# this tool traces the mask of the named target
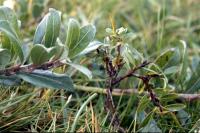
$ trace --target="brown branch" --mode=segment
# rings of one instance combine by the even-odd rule
[[[189,102],[192,101],[196,100],[200,100],[200,94],[177,94],[179,98]]]
[[[144,61],[143,63],[129,71],[123,76],[117,78],[112,84],[113,85],[117,84],[118,83],[126,78],[133,76],[135,76],[134,73],[138,70],[150,64],[151,62]]]
[[[135,95],[139,95],[140,94],[137,89],[131,88],[133,89],[124,89],[114,88],[112,92],[112,95],[115,96],[123,96],[121,95],[127,96],[131,96],[135,94]],[[75,89],[77,90],[90,92],[94,92],[102,94],[107,94],[107,89],[95,87],[87,86],[83,86],[75,85]],[[181,94],[177,94],[177,98],[183,100],[190,102],[196,100],[200,100],[200,94],[187,94],[179,93]],[[145,91],[141,94],[144,95],[148,95],[149,93]]]
[[[117,76],[120,69],[121,64],[115,64],[117,65],[117,69],[113,64],[112,59],[107,55],[110,55],[106,52],[105,51],[105,55],[103,59],[103,60],[105,64],[105,68],[108,76],[108,78],[106,82],[106,88],[107,92],[106,90],[107,94],[106,92],[107,95],[105,101],[105,110],[110,113],[109,114],[108,117],[111,122],[111,124],[115,127],[116,127],[119,132],[125,132],[125,131],[120,125],[120,120],[117,112],[115,106],[112,96],[112,92],[113,88],[114,87],[112,83],[115,81]],[[120,44],[118,47],[118,57],[120,57]]]
[[[48,70],[49,69],[59,67],[64,65],[66,64],[59,60],[53,60],[55,61],[50,61],[43,64],[37,66],[33,64],[25,65],[20,66],[20,65],[15,66],[1,70],[0,71],[0,75],[5,75],[7,76],[15,74],[18,72],[22,71],[25,72],[30,72],[36,69]]]

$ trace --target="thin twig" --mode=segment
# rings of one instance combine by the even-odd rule
[[[114,85],[118,83],[126,78],[133,76],[135,76],[133,74],[138,70],[150,64],[151,62],[144,61],[143,63],[136,67],[131,70],[130,70],[123,76],[117,78],[112,84]]]
[[[140,94],[137,89],[134,88],[130,89],[131,88],[127,89],[124,89],[114,88],[112,92],[112,95],[115,96],[123,96],[121,95],[127,96],[138,95]],[[81,91],[91,92],[95,92],[101,94],[107,94],[106,90],[105,88],[93,87],[89,86],[85,86],[75,85],[75,89]],[[189,94],[177,93],[176,96],[177,94],[177,99],[181,99],[189,102],[196,100],[200,100],[200,94]],[[148,92],[145,91],[141,94],[144,95],[148,95]]]
[[[116,65],[113,64],[112,59],[107,55],[109,55],[105,50],[105,55],[103,59],[104,63],[105,63],[105,67],[108,77],[106,84],[107,92],[107,96],[105,100],[105,110],[110,113],[109,114],[108,117],[111,122],[111,124],[115,127],[116,127],[119,132],[125,132],[125,130],[120,126],[120,122],[118,114],[115,108],[115,106],[112,96],[112,92],[113,86],[114,88],[113,82],[115,82],[118,75],[119,70],[120,72],[121,66],[122,65],[119,61],[119,65],[117,62]],[[120,46],[122,45],[118,45],[117,52],[118,50],[118,55],[116,61],[118,61],[118,59],[120,56]]]
[[[59,60],[53,60],[55,61],[50,61],[43,64],[37,66],[33,64],[25,65],[21,65],[21,66],[19,65],[4,69],[0,70],[0,75],[7,75],[7,76],[15,74],[18,72],[22,71],[24,72],[28,72],[32,71],[36,69],[39,69],[46,70],[59,67],[64,65],[66,64]]]

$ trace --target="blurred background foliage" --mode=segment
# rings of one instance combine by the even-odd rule
[[[200,86],[200,0],[105,0],[15,0],[6,0],[13,1],[13,5],[9,4],[16,12],[21,22],[21,33],[24,43],[31,43],[37,25],[48,11],[50,7],[54,8],[62,12],[62,17],[63,25],[66,25],[68,20],[72,17],[78,19],[82,26],[92,22],[97,28],[96,40],[103,42],[106,35],[105,28],[112,28],[111,20],[113,20],[117,28],[126,27],[132,33],[130,38],[126,42],[140,52],[147,59],[153,61],[162,53],[171,48],[176,48],[175,53],[172,60],[162,69],[168,80],[168,87],[177,92],[184,93],[198,93]],[[0,118],[0,130],[6,131],[70,131],[74,118],[81,105],[88,97],[91,93],[81,92],[76,94],[71,100],[70,104],[65,103],[71,94],[65,92],[45,89],[41,90],[27,85],[23,85],[19,87],[13,88],[0,89],[0,109],[1,113]],[[114,97],[123,127],[131,131],[174,132],[184,132],[193,131],[192,129],[200,127],[200,102],[196,101],[192,103],[185,102],[186,108],[175,113],[164,115],[156,114],[153,120],[143,128],[138,127],[143,119],[144,121],[146,114],[151,110],[142,111],[136,120],[135,116],[135,112],[138,105],[138,96],[127,97],[122,95],[121,97]],[[106,120],[106,113],[103,106],[104,102],[104,96],[98,96],[94,105],[87,106],[84,113],[80,117],[77,126],[77,131],[114,131]],[[72,74],[75,83],[78,84],[95,86],[100,87],[104,86],[105,75],[98,64],[95,59],[89,59],[95,55],[87,55],[88,59],[81,58],[77,60],[92,70],[94,77],[92,81],[88,81],[84,76]],[[131,83],[126,81],[120,85],[121,88],[128,87],[135,87]],[[183,53],[184,49],[180,40],[183,40],[187,47],[185,56]],[[5,0],[0,0],[1,4],[5,4]],[[173,98],[169,103],[174,103]],[[186,66],[182,72],[182,66]],[[63,110],[66,115],[62,115]],[[68,72],[72,72],[70,68]],[[64,93],[64,96],[59,94]],[[153,107],[153,105],[148,106]]]

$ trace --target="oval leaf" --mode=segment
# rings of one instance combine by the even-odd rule
[[[56,60],[60,58],[64,52],[66,48],[65,48],[63,44],[59,42],[60,43],[58,43],[53,47],[52,48],[50,51],[50,53],[49,53],[52,58],[53,56],[53,60]]]
[[[162,96],[161,96],[160,100],[163,102],[175,101],[173,100],[178,98],[178,95],[175,93],[166,93]]]
[[[43,0],[36,0],[32,1],[32,14],[34,18],[36,18],[40,16],[41,15],[45,5],[45,1]]]
[[[30,53],[31,59],[33,63],[33,64],[38,65],[39,65],[49,60],[50,59],[48,50],[43,46],[45,45],[37,44],[36,45],[35,44],[33,48],[32,48]]]
[[[33,42],[35,44],[42,44],[42,41],[45,34],[47,21],[48,21],[48,16],[46,15],[38,25],[35,32]]]
[[[71,63],[66,63],[78,70],[84,74],[90,79],[92,79],[92,72],[90,70],[83,66],[77,64]]]
[[[98,41],[92,41],[94,42],[90,42],[88,46],[81,52],[77,55],[79,56],[84,55],[93,51],[97,49],[101,46],[105,44]]]
[[[0,47],[0,69],[5,68],[5,67],[9,62],[11,58],[11,54],[9,50],[5,49],[1,49]]]
[[[170,74],[174,74],[178,72],[180,68],[179,66],[171,66],[173,67],[169,67],[164,70],[164,74],[169,75]]]
[[[179,111],[185,108],[186,106],[183,104],[171,104],[164,107],[164,108],[170,111],[174,112],[175,111]]]
[[[152,120],[144,127],[140,130],[136,131],[138,132],[145,133],[149,132],[147,133],[162,133],[162,131],[158,126],[158,125],[154,119]]]
[[[44,45],[48,48],[55,45],[56,40],[59,35],[60,28],[61,22],[61,18],[60,14],[61,14],[60,12],[54,9],[50,8],[49,11],[49,15],[46,27],[45,37],[44,41]]]
[[[67,34],[66,42],[65,43],[69,50],[73,49],[77,43],[80,35],[80,24],[74,19],[70,19],[68,23],[68,27]]]
[[[49,11],[49,12],[43,19],[37,27],[34,37],[34,41],[33,39],[34,44],[43,44],[48,48],[54,46],[57,38],[59,35],[60,28],[61,22],[61,17],[60,12],[54,9],[50,8]]]
[[[17,75],[19,77],[25,81],[26,81],[36,86],[49,88],[56,89],[65,89],[69,91],[74,91],[73,84],[73,82],[71,78],[64,74],[57,74],[50,71],[34,70],[34,71],[30,73],[26,72],[18,72]]]
[[[95,26],[91,25],[89,25],[82,27],[80,30],[80,36],[78,41],[74,46],[69,49],[69,57],[72,58],[79,54],[79,53],[85,49],[94,38],[95,36],[96,30]]]
[[[16,86],[20,84],[21,82],[21,81],[18,77],[14,75],[10,76],[6,76],[0,75],[0,85],[5,86],[15,86],[16,84]]]
[[[16,33],[12,27],[9,23],[8,21],[4,20],[0,20],[0,31],[2,31],[7,37],[11,41],[12,47],[11,45],[11,49],[8,49],[11,51],[13,47],[15,54],[16,54],[18,55],[22,63],[24,59],[24,57],[23,52],[21,47],[21,43],[19,39],[18,38],[17,34]]]
[[[0,20],[7,20],[17,33],[19,32],[18,20],[15,13],[14,12],[14,11],[9,8],[4,6],[0,6]]]
[[[7,21],[12,28],[14,30],[15,30],[16,33],[19,33],[19,29],[18,22],[16,15],[13,10],[9,8],[4,6],[0,6],[0,20],[2,20]],[[15,53],[15,52],[12,46],[12,42],[10,41],[9,37],[5,36],[7,35],[2,35],[2,47],[10,50],[10,51],[12,55],[12,57]]]
[[[163,53],[156,59],[155,64],[156,64],[161,68],[165,67],[165,66],[169,61],[172,57],[175,51],[175,49],[170,49],[168,50]]]

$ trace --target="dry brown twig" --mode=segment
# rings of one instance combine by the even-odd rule
[[[112,92],[112,96],[129,96],[138,95],[140,94],[138,90],[135,88],[119,89],[121,88],[113,88]],[[75,89],[80,91],[93,92],[99,93],[102,94],[107,94],[107,92],[105,88],[101,88],[89,86],[85,86],[75,85]],[[200,100],[200,94],[189,94],[177,93],[176,96],[177,94],[177,99],[180,99],[185,101],[190,102],[197,100]],[[149,94],[145,91],[140,95],[147,95]]]

